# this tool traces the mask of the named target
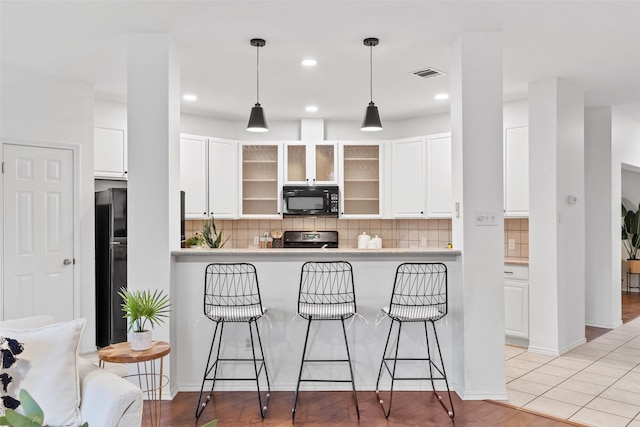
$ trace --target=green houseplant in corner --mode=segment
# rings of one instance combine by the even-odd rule
[[[622,238],[623,244],[628,254],[628,269],[630,273],[640,273],[640,205],[637,210],[628,209],[622,204]]]
[[[122,307],[129,324],[128,331],[133,331],[131,344],[132,350],[137,351],[145,350],[151,347],[152,341],[151,330],[147,328],[147,324],[152,328],[164,322],[164,319],[168,317],[170,305],[169,298],[162,291],[156,290],[152,292],[148,290],[138,290],[130,291],[123,287],[118,294],[123,300]]]

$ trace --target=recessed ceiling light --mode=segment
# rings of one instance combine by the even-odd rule
[[[196,95],[192,94],[186,94],[182,96],[185,101],[196,101],[198,99]]]
[[[318,107],[313,105],[308,105],[310,106],[306,106],[305,109],[308,112],[316,112],[318,111]]]
[[[449,95],[445,93],[441,93],[434,96],[434,99],[439,100],[445,100],[449,98]]]
[[[317,65],[317,61],[314,59],[305,59],[301,61],[301,64],[306,67],[312,67],[316,65]]]

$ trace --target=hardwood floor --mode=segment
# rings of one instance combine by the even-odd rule
[[[163,401],[161,427],[189,427],[202,426],[212,419],[217,418],[219,427],[261,426],[268,427],[294,426],[301,427],[352,427],[356,426],[369,427],[389,427],[472,426],[476,427],[485,426],[552,427],[577,426],[577,424],[486,401],[462,401],[454,392],[452,396],[456,413],[455,419],[451,420],[431,392],[395,392],[391,417],[385,420],[374,391],[358,392],[360,411],[360,420],[358,424],[352,397],[350,392],[300,392],[295,424],[291,421],[291,409],[293,402],[293,392],[272,392],[266,419],[262,420],[259,413],[256,392],[216,392],[199,419],[195,420],[195,409],[198,393],[180,393],[171,401]]]
[[[630,292],[622,291],[622,319],[623,323],[625,323],[639,316],[640,316],[640,293],[636,292]]]
[[[272,392],[266,419],[261,420],[255,392],[218,392],[207,406],[199,420],[194,419],[195,409],[198,393],[180,393],[171,401],[163,401],[161,427],[201,427],[213,418],[218,418],[220,427],[260,426],[267,427],[295,426],[302,427],[328,426],[337,427],[361,426],[365,427],[444,426],[499,426],[544,427],[576,426],[577,424],[529,412],[494,402],[482,401],[463,401],[454,393],[455,420],[451,420],[430,392],[395,392],[393,409],[389,419],[385,420],[374,391],[362,391],[358,393],[361,416],[359,424],[350,392],[301,392],[294,425],[291,420],[291,409],[293,401],[293,392]],[[640,292],[622,292],[622,319],[624,323],[640,316]],[[586,335],[589,342],[609,329],[586,327]]]

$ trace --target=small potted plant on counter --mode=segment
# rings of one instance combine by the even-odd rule
[[[185,241],[185,247],[188,248],[200,247],[203,243],[203,240],[201,234],[197,232],[196,231],[195,235],[189,238]]]
[[[631,273],[640,273],[640,259],[637,258],[640,256],[640,205],[637,210],[627,209],[622,204],[622,238],[623,244],[628,254],[628,271]]]
[[[130,291],[123,287],[118,294],[123,299],[122,308],[129,323],[128,331],[133,331],[131,341],[131,348],[135,351],[140,351],[149,349],[152,344],[152,328],[164,322],[164,319],[168,317],[170,305],[169,298],[162,291],[156,290],[152,292],[148,290],[139,291],[139,290]],[[150,329],[146,329],[148,323]]]
[[[210,248],[222,248],[227,241],[228,241],[230,236],[228,236],[223,240],[222,234],[222,230],[218,231],[213,218],[204,222],[202,234],[202,239],[205,244]]]

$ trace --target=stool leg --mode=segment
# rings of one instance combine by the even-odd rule
[[[393,390],[395,379],[396,368],[398,357],[400,333],[402,323],[397,320],[398,328],[395,351],[393,357],[387,357],[387,351],[394,324],[396,324],[396,320],[392,319],[385,348],[383,355],[376,387],[376,391],[381,407],[386,418],[388,418],[390,414],[392,404]],[[386,369],[389,374],[391,379],[391,383],[389,399],[389,405],[387,410],[384,409],[383,401],[380,397],[379,387],[379,383],[382,375],[383,367]],[[393,366],[390,371],[387,363],[388,359],[393,361]]]
[[[216,322],[216,324],[208,358],[203,377],[201,389],[196,409],[196,419],[198,419],[211,397],[215,383],[217,372],[218,360],[220,352],[223,328],[224,324],[223,322]],[[208,379],[213,381],[209,394],[203,403],[202,401],[205,383]],[[211,363],[211,359],[214,347],[216,341],[216,337],[218,337],[218,348],[216,352],[215,362]],[[214,374],[213,379],[207,378],[213,369]],[[220,332],[218,336],[218,329],[220,326]]]
[[[445,369],[440,347],[437,333],[434,322],[430,320],[435,338],[442,371],[434,363],[431,358],[429,342],[427,322],[425,321],[424,323],[428,356],[430,377],[433,391],[438,400],[451,418],[454,418],[454,410],[449,387]],[[438,395],[434,384],[433,367],[442,375],[442,379],[444,379],[447,389],[450,405],[450,409],[446,407],[440,395]]]
[[[295,419],[295,415],[297,404],[301,379],[305,358],[308,341],[309,334],[311,322],[311,318],[309,318],[307,328],[303,350],[301,363],[299,373],[294,399],[294,404],[292,410],[292,421],[296,420]]]
[[[346,350],[347,352],[347,357],[350,373],[351,381],[356,409],[358,420],[360,417],[359,408],[356,390],[352,365],[350,354],[349,347],[347,339],[346,330],[344,323],[344,318],[342,318],[341,321]]]
[[[252,352],[257,389],[260,412],[262,418],[265,417],[270,396],[270,386],[269,379],[265,362],[264,354],[260,337],[260,335],[256,320],[254,320],[249,322],[249,331],[251,342]],[[264,369],[267,383],[267,389],[266,400],[264,406],[262,404],[262,398],[260,390],[259,374]],[[261,359],[256,358],[254,339],[251,325],[254,324],[258,341],[260,351]],[[259,369],[258,362],[261,362]]]
[[[383,406],[383,401],[380,396],[380,388],[379,386],[383,371],[383,368],[388,369],[385,358],[386,356],[392,330],[394,323],[393,318],[390,325],[386,342],[384,348],[376,384],[376,395],[378,399],[383,411],[388,418],[388,416]]]

